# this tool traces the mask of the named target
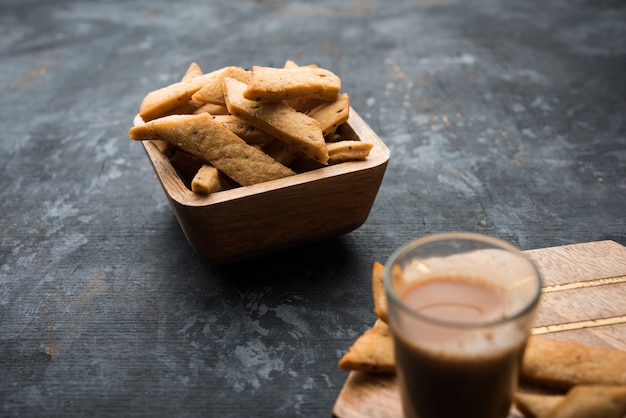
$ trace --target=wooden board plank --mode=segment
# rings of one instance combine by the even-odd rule
[[[626,264],[626,247],[612,241],[601,241],[526,251],[539,268],[544,282],[543,293],[533,334],[559,339],[626,350]],[[394,376],[381,376],[350,372],[333,408],[333,416],[341,418],[402,418],[397,383]],[[508,418],[521,418],[521,414],[513,407]]]

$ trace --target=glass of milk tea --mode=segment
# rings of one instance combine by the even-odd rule
[[[404,416],[408,418],[507,418],[517,385],[523,355],[540,298],[542,282],[537,268],[525,254],[509,244],[498,239],[474,233],[446,233],[428,236],[414,241],[397,250],[386,263],[384,280],[388,300],[389,322],[394,339],[396,366]]]

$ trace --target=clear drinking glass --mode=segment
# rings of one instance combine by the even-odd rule
[[[541,277],[536,267],[525,254],[506,242],[479,234],[467,233],[449,233],[433,235],[416,240],[397,250],[386,264],[384,281],[388,299],[389,322],[394,338],[397,374],[405,418],[504,418],[508,415],[517,383],[523,355],[541,293]]]

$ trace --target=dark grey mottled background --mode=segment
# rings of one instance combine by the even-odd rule
[[[440,231],[463,230],[488,233],[528,249],[607,239],[626,244],[626,3],[622,1],[384,0],[306,1],[0,0],[0,416],[328,416],[347,375],[335,365],[352,341],[374,321],[369,288],[371,262],[384,261],[396,247],[416,237]],[[302,64],[315,63],[339,74],[356,110],[389,146],[392,155],[382,187],[367,222],[359,230],[332,240],[236,266],[218,267],[199,261],[184,239],[140,144],[129,142],[127,133],[142,98],[149,90],[178,81],[191,61],[197,61],[205,72],[228,65],[282,65],[287,58]]]

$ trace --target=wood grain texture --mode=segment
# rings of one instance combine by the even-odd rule
[[[626,280],[626,247],[612,241],[595,242],[525,251],[537,265],[544,279],[544,292],[537,316],[534,333],[548,337],[626,350]],[[334,416],[341,418],[398,418],[402,416],[399,395],[395,376],[379,376],[351,371],[333,409]],[[521,417],[520,413],[513,407],[508,418]]]
[[[268,254],[279,250],[317,241],[352,231],[362,225],[368,217],[384,175],[390,154],[389,149],[354,110],[350,108],[350,116],[344,128],[348,137],[372,144],[369,156],[363,160],[346,162],[321,168],[284,178],[219,192],[204,196],[193,193],[187,188],[167,158],[150,141],[143,141],[144,148],[167,196],[171,207],[189,243],[199,255],[213,263],[229,263]],[[135,117],[135,124],[142,122]]]

